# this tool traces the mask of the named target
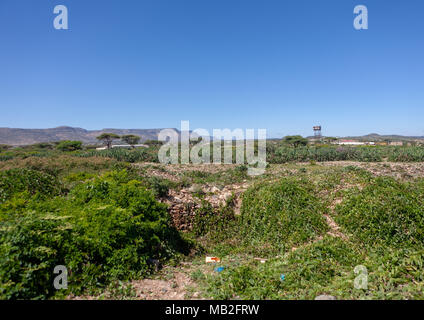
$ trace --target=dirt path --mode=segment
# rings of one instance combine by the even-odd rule
[[[189,292],[189,287],[193,286],[194,283],[190,276],[190,269],[186,269],[182,267],[177,268],[175,267],[165,267],[161,272],[161,277],[157,279],[151,279],[135,280],[131,282],[132,287],[135,289],[136,299],[149,300],[183,300],[187,298],[194,299],[198,298],[198,291],[191,294]]]
[[[324,214],[325,219],[331,230],[326,233],[329,235],[330,235],[334,237],[338,237],[344,240],[348,240],[348,238],[345,234],[340,231],[340,227],[329,214]]]

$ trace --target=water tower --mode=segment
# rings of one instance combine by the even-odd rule
[[[314,137],[317,138],[321,138],[322,136],[321,130],[321,126],[315,126],[313,127],[314,133]]]

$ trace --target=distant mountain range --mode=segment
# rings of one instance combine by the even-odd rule
[[[141,142],[148,140],[157,140],[159,132],[163,129],[117,129],[109,128],[98,130],[88,130],[80,128],[65,126],[46,129],[29,129],[7,128],[0,128],[0,144],[15,145],[13,146],[29,145],[42,142],[53,142],[63,140],[76,140],[81,141],[86,144],[98,144],[96,137],[105,132],[114,133],[119,135],[132,134],[137,135],[141,137]],[[360,136],[343,137],[343,139],[353,139],[361,141],[382,141],[386,140],[395,141],[399,141],[424,139],[424,136],[380,135],[372,132],[371,134]],[[180,130],[174,129],[178,132]]]
[[[119,134],[117,135],[133,134],[141,137],[141,142],[148,140],[157,140],[159,132],[163,129],[116,129],[108,128],[100,130],[89,130],[65,126],[46,129],[29,129],[7,128],[0,128],[0,144],[4,144],[17,146],[24,145],[29,145],[42,142],[53,142],[63,140],[76,140],[81,141],[86,144],[95,144],[99,142],[96,137],[105,132]]]
[[[363,141],[382,141],[386,140],[395,141],[403,141],[420,140],[424,139],[424,136],[412,136],[392,135],[380,135],[376,133],[372,133],[362,136],[350,137],[346,137],[343,139],[355,139]]]
[[[366,135],[360,136],[356,136],[336,137],[339,139],[349,139],[361,141],[372,141],[376,142],[381,141],[409,141],[420,140],[424,140],[424,136],[413,136],[391,135],[380,135],[376,133],[371,133]],[[314,139],[315,137],[313,136],[309,136],[308,139]]]

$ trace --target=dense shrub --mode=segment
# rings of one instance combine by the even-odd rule
[[[0,299],[12,299],[16,298],[31,299],[45,298],[53,294],[54,289],[53,284],[53,280],[54,276],[53,271],[55,266],[65,264],[64,257],[68,254],[66,246],[70,245],[75,235],[72,230],[72,226],[66,218],[56,215],[51,215],[38,212],[29,212],[25,215],[17,216],[12,220],[8,220],[1,223],[0,228]]]
[[[17,193],[26,192],[32,195],[38,194],[51,196],[58,195],[62,191],[60,182],[53,176],[33,170],[23,169],[10,169],[12,170],[0,171],[0,204],[10,198]]]
[[[142,180],[145,185],[154,192],[155,195],[160,198],[167,196],[169,191],[170,187],[174,185],[171,181],[156,176],[153,176],[142,179]]]
[[[372,181],[363,190],[351,191],[345,195],[345,199],[341,204],[336,207],[336,220],[349,232],[353,233],[358,239],[371,246],[378,242],[384,242],[385,244],[397,247],[412,245],[420,245],[424,244],[424,184],[416,182],[406,183],[400,182],[388,177],[381,177]]]
[[[174,257],[179,252],[184,252],[187,248],[176,230],[172,227],[165,205],[156,201],[152,192],[142,186],[140,182],[131,180],[125,171],[111,173],[76,186],[67,197],[56,197],[43,201],[36,200],[28,202],[20,215],[3,221],[0,228],[0,298],[45,298],[55,294],[81,293],[83,289],[101,288],[112,280],[121,280],[140,277],[147,274],[151,268],[149,262],[156,258],[160,261]],[[53,267],[58,264],[67,266],[69,273],[69,289],[64,293],[55,291],[53,287]]]
[[[278,182],[270,184],[259,184],[247,190],[243,196],[243,200],[241,210],[241,231],[245,236],[247,241],[253,241],[259,245],[268,246],[276,250],[288,248],[287,246],[303,243],[319,235],[322,235],[328,228],[325,220],[323,216],[324,208],[322,204],[315,195],[315,190],[307,181],[284,178]]]
[[[424,160],[424,147],[398,147],[396,148],[392,148],[388,155],[388,159],[389,161],[398,162],[423,162]]]

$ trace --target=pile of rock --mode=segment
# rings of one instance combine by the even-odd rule
[[[187,189],[183,189],[178,192],[170,189],[168,197],[165,201],[169,206],[169,212],[172,218],[174,225],[180,230],[191,230],[196,213],[201,206],[201,201],[197,195],[202,195],[204,200],[210,203],[214,210],[219,213],[219,209],[226,205],[227,202],[234,197],[233,200],[235,214],[239,214],[241,203],[241,194],[247,189],[248,185],[246,184],[242,184],[240,185],[230,185],[226,186],[221,189],[215,186],[203,185],[205,186],[194,185]]]
[[[193,221],[196,211],[196,210],[200,208],[200,203],[194,199],[191,194],[182,190],[178,193],[170,189],[169,196],[165,201],[169,206],[169,212],[172,218],[173,222],[177,229],[182,230],[191,230]]]

